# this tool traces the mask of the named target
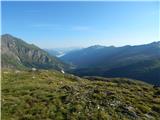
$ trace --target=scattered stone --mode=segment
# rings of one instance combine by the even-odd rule
[[[37,69],[36,68],[32,68],[32,71],[36,71]]]
[[[62,69],[61,72],[62,73],[64,74],[65,73]]]
[[[16,74],[21,72],[18,70],[15,71]]]
[[[98,104],[97,108],[100,109],[100,106]]]

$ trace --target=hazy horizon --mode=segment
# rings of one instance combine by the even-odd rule
[[[71,49],[75,49],[79,48],[77,49],[84,48],[85,48],[93,46],[99,46],[112,47],[110,46],[115,47],[120,47],[129,46],[127,45],[132,46],[136,46],[148,44],[155,42],[160,42],[160,41],[153,41],[151,42],[142,44],[132,45],[128,44],[119,46],[112,45],[108,45],[96,44],[91,45],[87,46],[76,46],[64,47],[60,47],[46,48],[41,48],[44,49],[54,49],[52,50],[59,49],[69,49],[67,48]]]
[[[160,42],[160,41],[152,41],[152,42],[140,44],[134,45],[126,44],[121,46],[109,45],[95,44],[87,46],[77,46],[63,47],[58,47],[46,48],[42,48],[36,44],[32,43],[30,43],[28,44],[33,44],[41,48],[41,49],[52,50],[62,50],[67,49],[65,50],[69,49],[73,50],[71,49],[78,49],[87,48],[93,46],[98,46],[111,47],[120,47],[129,46],[127,45],[131,46],[135,46],[149,44],[156,42]],[[18,38],[20,37],[14,36],[12,35],[12,36],[22,40],[24,40],[22,41],[29,43],[23,39],[24,38]],[[0,35],[2,36],[3,35],[10,35],[12,34],[6,33],[4,34]]]
[[[83,47],[88,47],[93,45],[114,46],[118,47],[128,45],[138,45],[150,43],[156,41],[160,41],[159,36],[159,2],[154,1],[146,2],[110,2],[37,2],[8,2],[2,1],[2,34],[7,33],[22,39],[31,44],[34,44],[44,49],[45,48],[49,49],[58,48]]]

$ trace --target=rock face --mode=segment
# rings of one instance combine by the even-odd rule
[[[1,36],[1,46],[2,64],[2,68],[33,68],[31,67],[42,69],[54,69],[59,70],[63,69],[67,67],[67,65],[60,61],[58,58],[48,55],[48,53],[43,50],[32,44],[28,44],[22,40],[18,38],[12,36],[8,34],[6,34]]]

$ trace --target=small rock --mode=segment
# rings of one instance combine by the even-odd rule
[[[61,72],[62,73],[64,74],[65,73],[62,69]]]
[[[16,70],[15,73],[20,73],[20,71],[18,70]]]
[[[36,71],[37,69],[36,68],[32,68],[32,71]]]

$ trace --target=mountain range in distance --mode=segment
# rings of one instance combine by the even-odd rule
[[[145,82],[153,84],[160,85],[160,42],[153,42],[153,43],[142,45],[131,46],[129,45],[121,47],[117,47],[111,46],[109,47],[97,45],[86,48],[80,50],[72,51],[68,53],[61,57],[59,58],[62,60],[72,65],[74,65],[74,69],[70,70],[69,72],[76,75],[81,76],[93,76],[114,77],[124,77],[136,79],[145,81]]]
[[[160,42],[154,42],[149,44],[133,46],[126,45],[128,46],[119,47],[109,46],[109,47],[97,45],[86,48],[62,49],[57,50],[53,49],[54,50],[46,49],[44,50],[32,44],[29,44],[20,39],[8,34],[6,34],[1,36],[1,48],[2,68],[23,69],[37,68],[38,69],[48,69],[46,70],[52,69],[60,71],[64,70],[65,72],[73,74],[79,76],[91,76],[114,77],[122,77],[135,79],[144,81],[145,82],[156,85],[160,86]],[[58,56],[63,54],[63,56]]]

